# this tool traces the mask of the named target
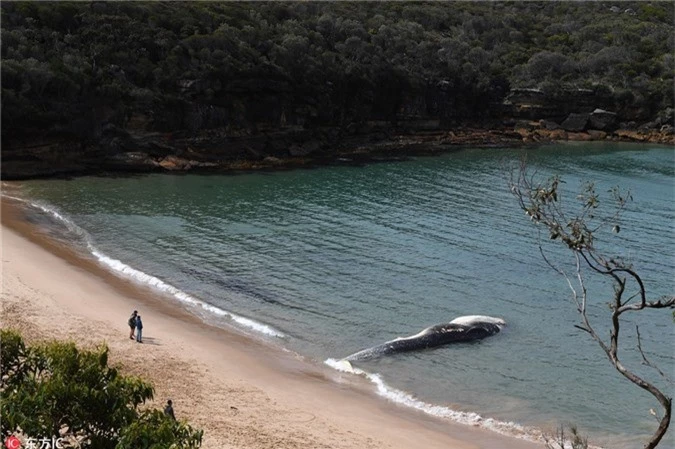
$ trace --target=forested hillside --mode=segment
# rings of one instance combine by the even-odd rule
[[[112,129],[194,135],[216,129],[228,136],[251,135],[261,130],[297,126],[306,129],[325,126],[347,129],[369,120],[385,121],[393,125],[412,118],[438,118],[441,127],[508,114],[503,104],[512,88],[539,88],[549,100],[575,103],[569,92],[585,92],[597,105],[617,113],[621,121],[649,122],[673,105],[675,5],[671,2],[291,2],[208,3],[99,1],[90,3],[2,2],[2,133],[3,145],[40,134],[67,136],[94,143]]]

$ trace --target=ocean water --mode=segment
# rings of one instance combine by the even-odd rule
[[[573,423],[597,445],[620,449],[636,447],[657,427],[649,409],[659,410],[657,402],[615,372],[595,342],[573,326],[578,320],[565,280],[545,264],[537,248],[537,229],[518,207],[507,187],[508,168],[526,154],[529,166],[543,176],[562,175],[566,199],[573,200],[583,181],[593,180],[602,194],[615,185],[630,188],[634,199],[621,221],[622,232],[599,234],[599,245],[610,254],[625,257],[643,277],[651,298],[675,293],[675,148],[643,145],[584,143],[525,149],[464,149],[437,157],[353,167],[349,165],[287,172],[228,175],[152,175],[110,178],[85,177],[72,180],[25,181],[20,194],[30,205],[32,219],[55,238],[64,239],[114,272],[150,286],[212,324],[234,328],[304,356],[311,362],[346,369],[336,361],[357,351],[459,316],[479,314],[504,318],[508,325],[501,333],[480,342],[454,345],[357,362],[346,376],[366,376],[376,392],[390,400],[441,417],[531,438],[562,423]],[[675,326],[669,312],[650,311],[632,315],[621,331],[625,344],[619,355],[626,364],[649,376],[672,397],[674,388],[641,363],[635,344],[635,324],[639,325],[646,354],[675,379]],[[602,335],[606,335],[611,284],[589,274],[590,315]],[[550,257],[563,267],[572,267],[570,253],[551,247]],[[675,447],[673,436],[663,446]]]

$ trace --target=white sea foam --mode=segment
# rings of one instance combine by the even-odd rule
[[[375,385],[377,394],[392,402],[420,411],[432,416],[449,419],[455,422],[485,429],[531,441],[539,442],[543,441],[542,433],[536,429],[528,428],[513,422],[505,422],[490,418],[485,418],[476,413],[456,411],[448,407],[427,403],[406,392],[387,385],[380,374],[368,372],[343,361],[330,358],[323,363],[339,371],[357,375],[364,377]]]
[[[23,198],[4,194],[1,196],[26,204],[31,207],[38,209],[47,215],[55,219],[61,223],[71,232],[77,236],[84,239],[87,245],[91,245],[90,239],[86,232],[81,228],[69,219],[61,214],[55,209],[40,202],[30,201]]]
[[[284,334],[270,326],[260,323],[248,318],[240,316],[200,300],[169,284],[154,276],[148,274],[129,266],[118,260],[109,257],[90,246],[91,253],[97,258],[99,262],[107,266],[114,271],[134,280],[142,284],[148,285],[162,292],[170,295],[182,302],[202,309],[217,316],[227,317],[234,321],[240,325],[266,335],[280,338],[284,337]]]
[[[39,202],[31,201],[18,197],[3,195],[8,198],[22,202],[41,211],[60,222],[71,232],[82,239],[90,253],[103,265],[117,274],[133,280],[143,285],[149,286],[171,296],[180,301],[191,306],[199,308],[214,315],[228,318],[242,326],[265,335],[280,338],[286,337],[283,333],[267,325],[233,313],[207,303],[191,295],[156,277],[134,268],[116,259],[109,257],[97,249],[86,231],[52,207]]]

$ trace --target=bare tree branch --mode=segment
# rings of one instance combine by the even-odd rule
[[[624,366],[618,355],[622,314],[649,309],[675,308],[675,295],[654,301],[647,300],[647,291],[642,279],[634,269],[620,258],[609,258],[602,255],[595,247],[595,234],[611,224],[615,233],[619,231],[617,223],[632,197],[629,190],[623,194],[617,186],[610,191],[615,204],[613,212],[608,215],[603,215],[599,196],[590,182],[576,199],[580,202],[580,212],[567,218],[558,187],[564,182],[555,176],[542,183],[537,182],[537,175],[528,172],[525,161],[521,161],[519,172],[510,176],[510,190],[520,206],[535,224],[543,225],[548,231],[551,240],[562,242],[574,255],[576,283],[548,258],[539,239],[539,250],[546,264],[566,279],[582,323],[573,326],[587,333],[597,342],[617,371],[635,385],[647,391],[655,397],[663,408],[663,415],[658,418],[659,426],[645,445],[644,449],[653,449],[658,445],[669,428],[672,410],[672,400],[653,384]],[[591,324],[587,313],[588,293],[583,273],[586,268],[613,281],[614,293],[610,303],[610,313],[611,326],[608,343],[599,336]],[[658,367],[648,360],[642,348],[639,331],[636,327],[638,348],[644,364],[656,370],[661,376],[670,381]],[[624,299],[626,286],[637,284],[637,292]]]
[[[641,343],[641,335],[639,331],[639,326],[636,325],[637,343],[638,349],[640,353],[643,360],[643,364],[650,367],[654,369],[665,379],[670,383],[674,382],[660,369],[650,361],[647,358],[642,348]]]

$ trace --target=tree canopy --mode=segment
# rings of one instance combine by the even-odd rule
[[[195,130],[226,126],[235,129],[250,123],[278,123],[286,119],[306,126],[372,119],[395,120],[397,114],[416,114],[413,98],[426,97],[424,113],[452,119],[484,116],[513,87],[561,87],[600,89],[610,93],[620,108],[646,120],[662,109],[673,106],[672,84],[675,70],[673,21],[675,7],[672,2],[622,2],[617,6],[604,2],[185,2],[2,2],[2,101],[3,135],[46,127],[83,136],[98,132],[95,122],[103,118],[117,124],[125,124],[136,110],[150,115],[155,130]],[[169,111],[188,107],[193,109],[179,120]]]
[[[138,407],[153,397],[153,387],[139,378],[124,375],[116,368],[108,366],[108,348],[102,347],[92,350],[80,350],[71,342],[51,342],[27,347],[19,333],[7,330],[1,330],[0,360],[1,368],[0,391],[3,399],[0,403],[0,432],[4,437],[17,432],[29,438],[37,439],[57,437],[79,441],[80,447],[91,447],[99,449],[166,449],[174,447],[193,449],[201,446],[202,433],[185,423],[175,421],[157,410],[140,411]]]

